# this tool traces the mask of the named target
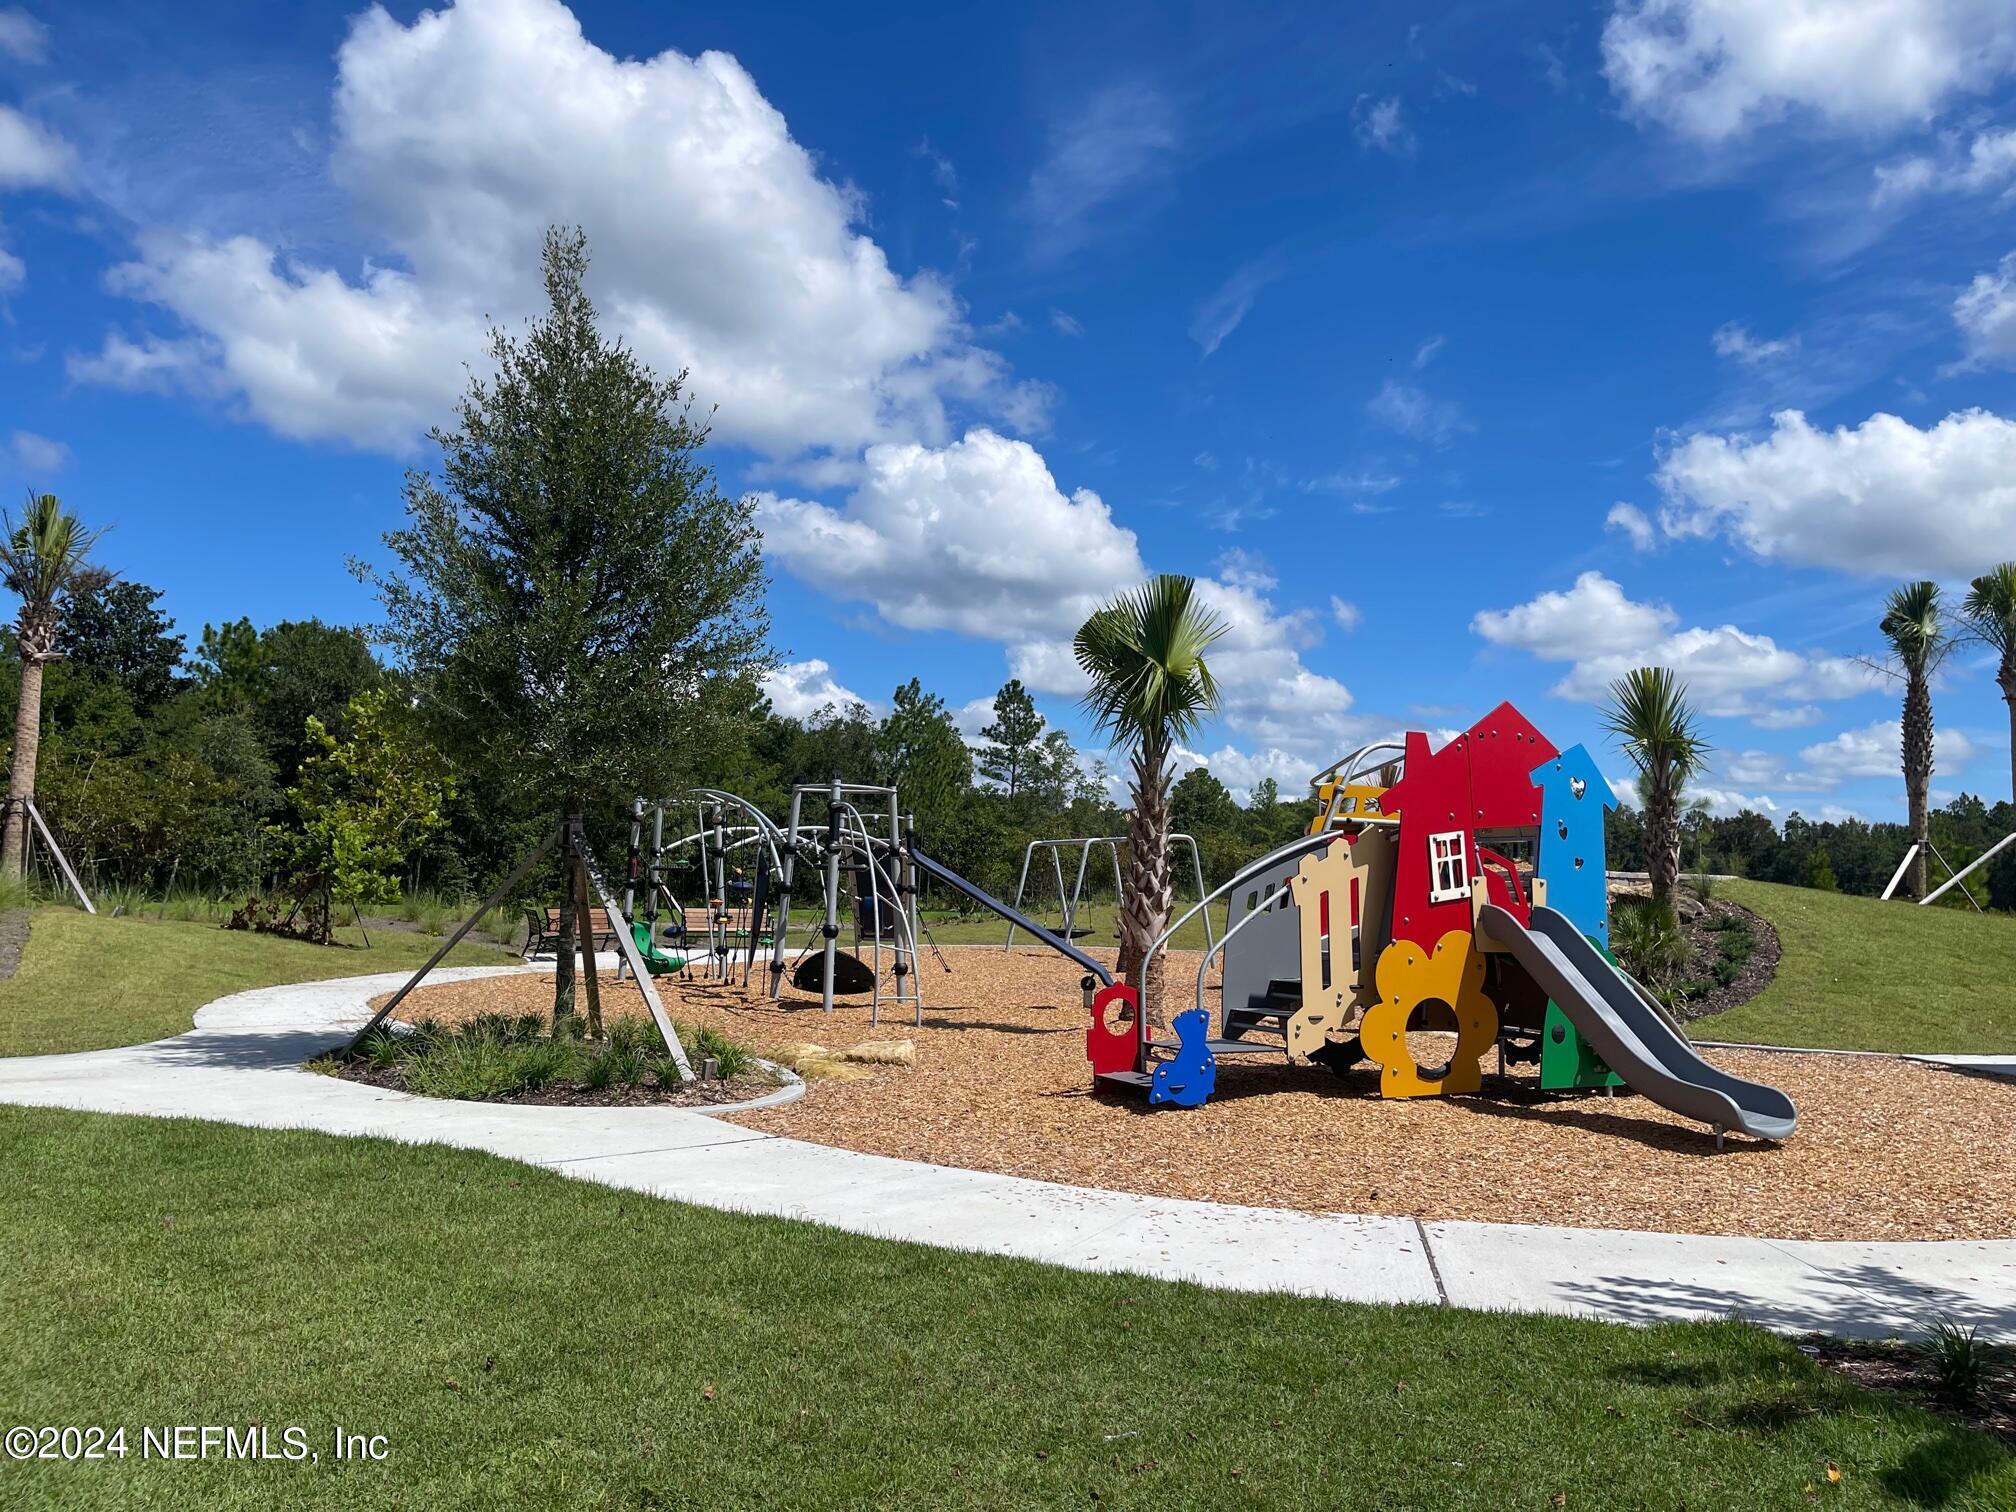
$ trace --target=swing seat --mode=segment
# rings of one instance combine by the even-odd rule
[[[836,950],[834,958],[833,991],[836,996],[866,995],[874,990],[876,979],[871,967],[849,952]],[[803,991],[814,993],[822,991],[823,953],[815,952],[806,955],[793,969],[791,979],[793,986]]]

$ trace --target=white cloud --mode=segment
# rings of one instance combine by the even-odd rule
[[[2016,366],[2016,252],[2003,257],[1993,273],[1979,273],[1955,301],[1953,314],[1966,342],[1970,363],[2008,367]]]
[[[4,294],[21,285],[25,280],[25,265],[19,257],[11,253],[4,245],[0,245],[0,294]]]
[[[1777,413],[1768,436],[1698,434],[1672,447],[1661,460],[1655,477],[1666,496],[1659,523],[1669,537],[1728,535],[1762,557],[1882,576],[1927,575],[1959,579],[1979,571],[1985,542],[2016,540],[2016,423],[1975,408],[1950,415],[1927,430],[1880,412],[1858,426],[1819,431],[1796,409]]]
[[[1703,143],[1721,142],[1774,122],[1795,119],[1851,134],[1894,129],[1929,120],[1956,96],[1983,91],[2016,65],[2016,10],[2001,0],[1667,0],[1618,0],[1601,36],[1605,75],[1627,113]]]
[[[1388,378],[1366,407],[1373,418],[1406,436],[1440,446],[1446,444],[1458,434],[1472,429],[1455,403],[1433,398],[1417,385]]]
[[[1093,92],[1075,112],[1056,121],[1051,128],[1045,158],[1032,175],[1028,193],[1028,208],[1043,230],[1039,251],[1056,258],[1074,251],[1091,235],[1091,222],[1098,211],[1168,174],[1179,140],[1178,113],[1160,90],[1140,80],[1120,80]]]
[[[1755,337],[1739,322],[1727,322],[1714,332],[1711,339],[1716,354],[1750,366],[1762,365],[1797,350],[1797,338],[1766,339]]]
[[[77,361],[78,376],[107,382],[131,375],[237,398],[249,415],[286,434],[400,451],[445,413],[463,384],[462,362],[481,356],[485,316],[510,323],[539,305],[537,252],[548,223],[582,225],[594,259],[588,285],[612,328],[661,371],[689,368],[694,398],[718,409],[716,433],[783,458],[854,451],[890,437],[946,438],[949,406],[1028,415],[1033,396],[1011,384],[999,357],[974,345],[957,301],[937,278],[897,276],[876,243],[857,229],[865,209],[857,194],[827,179],[741,65],[721,52],[622,61],[591,43],[559,0],[468,0],[403,24],[376,7],[358,17],[338,55],[333,173],[373,243],[390,255],[350,276],[287,257],[262,241],[153,230],[112,280],[115,290],[162,307],[178,326],[169,336],[113,337],[96,357]]]
[[[1553,691],[1558,696],[1594,703],[1606,699],[1610,684],[1636,666],[1669,666],[1685,684],[1695,705],[1708,715],[1752,717],[1773,712],[1782,701],[1838,700],[1857,696],[1880,687],[1880,675],[1853,658],[1807,655],[1778,646],[1772,638],[1727,624],[1717,627],[1691,627],[1631,651],[1580,658]]]
[[[1417,145],[1415,135],[1404,119],[1401,103],[1395,96],[1378,99],[1361,94],[1353,105],[1352,118],[1354,135],[1362,149],[1380,151],[1399,156],[1411,154]]]
[[[1064,495],[1038,452],[1026,443],[978,427],[947,447],[888,442],[867,449],[860,480],[844,509],[775,495],[760,495],[758,515],[770,559],[834,596],[869,601],[886,621],[906,629],[946,629],[1014,644],[1069,636],[1099,602],[1147,576],[1133,533],[1115,524],[1105,503],[1090,489]]]
[[[1280,276],[1280,268],[1272,258],[1261,258],[1238,269],[1199,307],[1190,325],[1189,334],[1207,357],[1213,354],[1230,334],[1241,324],[1264,288]]]
[[[1264,558],[1253,552],[1234,547],[1221,553],[1217,562],[1217,576],[1224,583],[1256,592],[1263,593],[1278,586],[1278,580],[1271,567]]]
[[[1354,472],[1340,470],[1304,481],[1301,486],[1304,493],[1331,493],[1348,495],[1375,496],[1389,492],[1400,486],[1402,479],[1394,475],[1365,470]]]
[[[1835,700],[1856,696],[1879,685],[1878,673],[1851,658],[1804,654],[1777,646],[1773,639],[1729,625],[1672,629],[1679,619],[1669,607],[1631,601],[1617,583],[1592,570],[1581,575],[1570,590],[1548,592],[1509,610],[1480,612],[1472,620],[1472,630],[1492,643],[1526,650],[1543,660],[1571,663],[1568,673],[1550,690],[1555,696],[1593,703],[1604,701],[1611,683],[1638,665],[1669,666],[1686,685],[1696,707],[1708,715],[1775,719],[1785,701]]]
[[[1068,337],[1077,337],[1083,334],[1083,324],[1067,312],[1053,307],[1049,311],[1050,323],[1057,332]]]
[[[21,9],[10,8],[0,11],[0,53],[25,63],[38,64],[46,60],[48,29],[45,24]]]
[[[1592,569],[1580,575],[1570,590],[1544,592],[1530,602],[1502,611],[1481,611],[1473,617],[1471,630],[1494,644],[1527,650],[1544,660],[1566,661],[1585,656],[1638,651],[1655,643],[1678,622],[1678,616],[1667,606],[1635,603],[1626,596],[1620,585]]]
[[[63,442],[23,430],[17,430],[12,433],[10,444],[15,461],[24,472],[39,476],[56,473],[67,466],[72,459],[71,449]]]
[[[1901,721],[1889,720],[1842,732],[1828,741],[1806,746],[1799,753],[1807,771],[1792,775],[1790,780],[1799,785],[1825,789],[1854,778],[1901,778]],[[1959,771],[1979,752],[1977,746],[1958,730],[1936,728],[1934,740],[1935,770],[1949,774]]]
[[[1758,727],[1766,729],[1788,729],[1803,728],[1819,722],[1823,712],[1817,705],[1805,704],[1760,710],[1750,715],[1750,721]]]
[[[1694,781],[1686,784],[1682,800],[1689,804],[1699,801],[1707,803],[1709,814],[1715,817],[1732,817],[1746,810],[1770,816],[1778,813],[1778,805],[1766,794],[1746,795],[1739,791]],[[1642,809],[1643,803],[1640,780],[1635,773],[1606,778],[1615,795],[1622,802]]]
[[[1612,505],[1605,518],[1606,527],[1622,531],[1629,539],[1634,548],[1640,552],[1651,550],[1656,542],[1656,534],[1652,523],[1642,510],[1631,503],[1620,501]]]
[[[764,676],[762,689],[777,714],[786,718],[805,719],[830,704],[843,711],[852,704],[869,702],[835,680],[828,662],[822,659],[782,664]]]
[[[1412,367],[1418,372],[1432,362],[1446,344],[1446,338],[1439,334],[1429,338],[1418,347],[1412,360]]]
[[[1261,781],[1270,777],[1275,781],[1281,801],[1291,802],[1307,796],[1307,785],[1314,769],[1310,760],[1276,748],[1247,752],[1228,744],[1211,753],[1180,751],[1177,757],[1178,768],[1206,767],[1242,805],[1250,800],[1251,791]],[[1179,872],[1179,889],[1189,879]],[[1188,855],[1178,858],[1186,866]]]
[[[1332,617],[1336,624],[1347,633],[1357,630],[1363,622],[1363,613],[1357,605],[1333,594],[1330,598],[1330,606]]]
[[[1979,193],[2005,185],[2016,178],[2016,127],[1976,133],[1964,154],[1953,151],[1941,159],[1918,155],[1874,167],[1876,184],[1870,202],[1877,207],[1931,193]]]
[[[11,107],[0,105],[0,189],[62,189],[69,184],[76,166],[76,153],[67,141]]]

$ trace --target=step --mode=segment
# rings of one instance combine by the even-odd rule
[[[1297,999],[1289,1002],[1265,1001],[1259,1004],[1228,1010],[1233,1018],[1257,1018],[1282,1019],[1293,1016],[1300,1008],[1301,1002]]]
[[[1152,1075],[1136,1071],[1100,1072],[1095,1078],[1095,1083],[1115,1089],[1123,1089],[1131,1091],[1146,1091],[1153,1087]]]
[[[1219,1038],[1206,1041],[1204,1047],[1215,1056],[1223,1055],[1282,1054],[1283,1046],[1279,1043],[1253,1043],[1237,1040]],[[1151,1048],[1175,1051],[1182,1049],[1181,1041],[1157,1039],[1149,1042]]]

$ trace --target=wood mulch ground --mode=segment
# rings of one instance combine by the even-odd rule
[[[669,1011],[681,1021],[712,1025],[758,1051],[807,1040],[833,1047],[900,1035],[916,1040],[915,1068],[875,1067],[859,1082],[814,1082],[801,1102],[735,1117],[746,1125],[820,1143],[941,1164],[1166,1196],[1330,1212],[1813,1239],[1971,1239],[2016,1236],[2016,1086],[1885,1058],[1708,1052],[1717,1065],[1786,1090],[1800,1110],[1800,1132],[1782,1148],[1732,1138],[1719,1154],[1708,1131],[1639,1097],[1540,1093],[1527,1071],[1477,1097],[1382,1100],[1369,1064],[1345,1076],[1260,1055],[1221,1063],[1216,1096],[1203,1109],[1150,1109],[1143,1099],[1092,1093],[1076,970],[1041,950],[949,949],[950,975],[926,962],[924,1027],[885,1006],[880,1028],[870,1029],[866,1000],[848,1000],[830,1016],[788,986],[781,1004],[721,983],[659,979]],[[550,1002],[551,983],[522,975],[424,987],[405,1014],[458,1021],[482,1012],[537,1012]],[[604,1014],[644,1011],[636,989],[604,977]],[[1188,1006],[1198,956],[1172,958],[1170,1002]]]

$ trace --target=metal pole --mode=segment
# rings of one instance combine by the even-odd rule
[[[1070,938],[1071,921],[1069,904],[1066,898],[1064,879],[1061,863],[1061,846],[1052,843],[1048,848],[1052,859],[1062,919],[1062,927],[1061,931],[1065,938]]]
[[[833,988],[838,930],[838,904],[840,861],[839,830],[840,820],[839,807],[842,801],[840,780],[836,772],[830,780],[828,797],[829,805],[824,881],[825,887],[825,913],[823,931],[822,1010],[830,1014],[833,1008]]]
[[[1986,863],[2016,840],[2016,832],[2012,832],[1981,855],[1922,900],[1920,906],[1931,903],[1960,881],[1964,877]]]
[[[1918,842],[1912,842],[1908,847],[1891,878],[1880,896],[1881,900],[1890,900],[1919,848]]]
[[[794,786],[789,814],[786,848],[783,855],[776,910],[774,942],[770,972],[769,995],[773,1000],[780,997],[787,943],[790,905],[798,856],[797,850],[803,789]]]
[[[712,810],[715,847],[715,902],[719,912],[719,939],[715,946],[714,974],[717,979],[728,980],[731,974],[730,959],[732,952],[732,920],[728,907],[725,836],[723,828],[723,811],[717,804]]]
[[[645,809],[645,800],[640,796],[634,800],[630,829],[624,902],[626,916],[634,912],[640,871],[642,830],[642,819]]]
[[[407,995],[433,970],[491,909],[501,901],[559,841],[564,826],[558,827],[493,890],[478,907],[444,942],[437,950],[346,1044],[342,1053],[347,1055],[353,1052],[366,1036],[390,1015]]]
[[[920,936],[921,916],[916,867],[911,855],[911,845],[903,842],[905,837],[914,840],[915,824],[914,812],[904,815],[904,837],[896,841],[898,848],[899,905],[906,911],[909,931],[908,951],[915,1022],[921,1025],[921,973],[917,942]]]
[[[1095,841],[1088,838],[1081,847],[1081,857],[1073,885],[1070,902],[1065,915],[1065,935],[1070,937],[1081,902],[1090,853]]]
[[[22,802],[59,866],[63,875],[77,897],[82,908],[89,914],[95,915],[97,911],[31,797],[23,796]]]
[[[1201,853],[1194,836],[1179,833],[1171,838],[1187,842],[1192,853],[1194,871],[1200,898],[1206,895],[1204,876],[1201,864]],[[1213,947],[1214,943],[1210,910],[1206,909],[1203,915],[1204,930],[1207,942],[1207,950]]]
[[[1949,882],[1960,884],[1962,892],[1978,914],[1984,912],[1980,904],[1966,887],[1944,856],[1928,840],[1927,844],[1933,855],[1949,873]]]
[[[1023,908],[1027,877],[1034,851],[1041,842],[1031,841],[1026,847],[1023,861],[1014,898],[1013,907],[1019,913]],[[1004,953],[1011,950],[1016,927],[1012,920],[1008,927],[1008,934],[1004,947]],[[911,841],[914,847],[914,831]]]
[[[628,928],[628,920],[619,910],[591,857],[584,849],[581,856],[583,868],[616,929],[616,937],[668,1052],[679,1072],[682,1082],[693,1081],[694,1074],[684,1048],[658,994]]]

